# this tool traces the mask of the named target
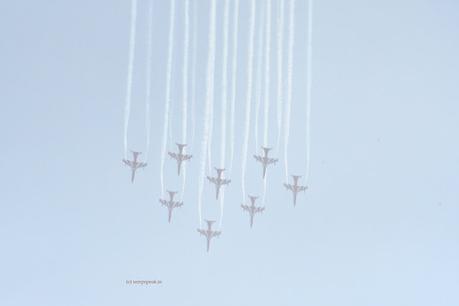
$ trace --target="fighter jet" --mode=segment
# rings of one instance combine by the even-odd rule
[[[147,166],[147,163],[139,162],[138,160],[138,156],[142,153],[140,152],[131,151],[133,155],[133,160],[129,161],[131,160],[122,159],[123,163],[130,167],[132,172],[131,177],[131,182],[133,183],[135,178],[135,174],[137,169],[142,168]]]
[[[288,190],[292,191],[293,195],[293,201],[295,207],[296,205],[296,201],[298,192],[307,190],[307,186],[302,186],[298,185],[298,181],[301,176],[292,175],[293,179],[293,185],[284,183],[285,188]]]
[[[206,237],[207,241],[207,252],[209,252],[210,246],[210,242],[212,238],[217,237],[221,234],[221,231],[216,231],[212,230],[212,224],[216,221],[213,221],[205,220],[207,224],[207,230],[203,229],[197,229],[198,232],[202,235]]]
[[[273,164],[275,164],[278,160],[279,159],[269,158],[268,156],[269,152],[271,149],[272,148],[262,147],[263,152],[264,150],[263,156],[258,155],[254,155],[255,160],[261,163],[263,167],[263,178],[265,178],[266,172],[268,165]]]
[[[176,143],[176,144],[178,147],[178,153],[168,152],[169,156],[177,161],[177,167],[178,175],[180,175],[182,162],[183,162],[192,158],[192,155],[188,155],[184,154],[184,148],[188,145],[184,144],[180,144]]]
[[[174,197],[177,192],[169,191],[167,191],[169,195],[169,200],[161,199],[159,199],[159,202],[164,206],[168,208],[168,220],[169,224],[171,222],[172,212],[174,208],[177,208],[183,206],[183,202],[174,201]]]
[[[222,178],[222,174],[225,169],[215,168],[215,169],[217,172],[217,177],[213,177],[207,176],[207,178],[211,183],[215,184],[216,188],[216,199],[218,200],[220,188],[223,186],[221,185],[228,185],[231,181],[232,180]]]
[[[255,202],[258,197],[252,196],[249,195],[250,201],[251,201],[251,205],[250,206],[241,204],[241,207],[243,210],[249,212],[250,216],[250,225],[251,229],[253,225],[253,219],[256,213],[261,213],[263,212],[265,208],[263,207],[259,207],[255,206]]]

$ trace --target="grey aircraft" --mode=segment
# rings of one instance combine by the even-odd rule
[[[215,169],[217,172],[217,177],[213,177],[207,176],[207,178],[211,183],[215,184],[216,188],[216,198],[218,201],[220,189],[223,185],[227,185],[232,181],[228,179],[224,179],[222,176],[224,170],[225,172],[225,169],[215,168]]]
[[[253,221],[255,214],[260,213],[262,213],[265,209],[265,207],[259,207],[255,206],[255,202],[258,197],[252,196],[249,195],[250,200],[251,202],[251,206],[242,204],[241,207],[243,210],[249,212],[250,216],[250,225],[251,229],[253,225]]]
[[[266,172],[268,165],[273,164],[274,164],[279,160],[277,159],[276,159],[268,157],[269,152],[272,148],[263,147],[262,145],[263,154],[262,156],[260,155],[254,155],[255,160],[261,163],[263,167],[263,178],[265,178]]]
[[[292,191],[293,195],[293,201],[295,207],[296,205],[296,201],[298,192],[307,190],[307,186],[304,186],[298,185],[298,181],[301,176],[292,175],[293,179],[293,185],[284,183],[285,188],[288,190]]]
[[[138,156],[142,153],[140,152],[132,151],[133,156],[133,160],[129,160],[125,159],[122,160],[124,164],[125,164],[131,168],[131,182],[133,183],[135,178],[135,174],[137,169],[142,168],[147,166],[147,163],[139,162],[138,160]]]
[[[176,144],[178,147],[178,153],[170,152],[168,152],[169,156],[177,161],[177,169],[178,175],[180,175],[182,162],[186,161],[192,158],[192,155],[190,155],[184,154],[184,148],[188,145],[184,144],[180,144],[176,143]]]
[[[174,197],[177,193],[178,192],[168,191],[167,191],[169,195],[169,200],[161,199],[159,199],[159,202],[164,206],[168,208],[168,220],[169,224],[171,222],[172,212],[174,208],[177,208],[183,206],[183,202],[174,201]]]
[[[205,220],[207,224],[207,229],[197,229],[198,232],[202,235],[206,237],[207,241],[207,252],[209,252],[210,246],[210,242],[212,238],[217,237],[221,234],[221,231],[216,231],[212,230],[212,226],[215,221]]]

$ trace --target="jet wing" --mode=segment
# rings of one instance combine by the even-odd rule
[[[250,207],[246,205],[241,205],[241,208],[246,211],[249,211],[250,213]]]
[[[279,159],[270,158],[267,160],[267,164],[273,164],[277,162],[278,160]]]
[[[206,231],[201,229],[197,229],[198,232],[202,235],[207,237],[207,235]]]
[[[265,209],[265,207],[256,207],[255,209],[255,213],[262,213]]]
[[[141,162],[137,164],[137,168],[143,168],[147,166],[147,163],[145,163]]]
[[[181,160],[188,160],[192,158],[192,155],[183,155],[183,159]]]
[[[159,199],[159,201],[162,205],[167,206],[167,202],[169,202],[163,199]]]
[[[168,155],[172,158],[178,160],[178,155],[177,154],[172,152],[168,152]]]
[[[183,202],[173,202],[173,207],[175,208],[183,206]]]
[[[222,233],[219,231],[212,231],[211,233],[211,237],[217,237]]]
[[[228,179],[222,179],[221,182],[222,185],[226,185],[230,183],[232,181]]]
[[[284,183],[285,188],[288,190],[294,191],[293,190],[293,189],[292,185],[288,184],[286,184]]]
[[[307,186],[298,186],[298,191],[303,191],[307,190]]]
[[[254,157],[256,161],[263,163],[263,160],[261,156],[253,155],[253,157]]]
[[[132,162],[128,160],[124,159],[123,160],[122,159],[123,163],[130,167],[132,167]]]
[[[210,182],[214,184],[218,184],[218,182],[216,178],[211,177],[207,176],[207,178]]]

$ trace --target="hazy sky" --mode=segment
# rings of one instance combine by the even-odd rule
[[[154,0],[151,135],[149,164],[131,185],[129,169],[123,165],[123,123],[128,55],[130,0],[30,1],[0,1],[0,94],[1,160],[0,227],[1,251],[0,305],[32,305],[151,305],[426,306],[459,305],[459,147],[458,142],[459,120],[459,2],[451,0],[385,1],[315,1],[314,22],[313,95],[311,118],[311,173],[308,192],[300,195],[296,208],[284,186],[283,154],[273,151],[282,160],[269,170],[265,213],[255,218],[254,229],[249,229],[249,216],[241,211],[241,150],[247,78],[248,1],[241,0],[236,123],[236,155],[231,183],[226,190],[222,235],[213,241],[210,254],[205,253],[205,238],[198,235],[197,197],[204,109],[209,0],[198,1],[198,32],[196,138],[187,151],[195,155],[189,164],[183,207],[174,211],[173,224],[167,224],[167,210],[157,202],[161,194],[159,177],[165,91],[169,0]],[[289,172],[304,174],[305,155],[307,0],[297,0],[289,161]],[[129,143],[129,148],[145,151],[145,95],[147,0],[139,0],[138,24]],[[184,0],[177,0],[177,18],[172,77],[171,125],[173,142],[181,139],[181,113]],[[213,162],[218,161],[219,149],[223,1],[218,1],[215,93],[215,125],[212,153]],[[273,0],[270,143],[274,143],[277,130],[275,109],[276,79],[276,19],[279,0]],[[261,169],[251,157],[256,151],[252,129],[248,153],[247,192],[261,194]],[[204,190],[203,218],[218,218],[220,214],[212,186],[206,182]],[[174,161],[165,159],[165,180],[167,189],[180,189]],[[162,285],[127,285],[125,280],[162,280]],[[257,21],[267,1],[257,1]]]

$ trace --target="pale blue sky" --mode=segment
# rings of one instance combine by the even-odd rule
[[[208,0],[198,1],[199,29],[197,136],[189,151],[196,157],[188,164],[188,181],[183,207],[175,211],[173,225],[167,224],[167,211],[159,206],[159,157],[162,132],[169,5],[167,0],[154,0],[154,39],[152,101],[152,133],[149,166],[139,173],[135,185],[129,184],[129,170],[122,165],[124,100],[126,87],[130,1],[26,1],[1,1],[0,6],[0,99],[2,107],[0,122],[2,144],[0,210],[1,267],[0,304],[6,306],[167,305],[410,306],[450,306],[459,304],[459,144],[459,76],[459,4],[455,1],[386,1],[315,1],[311,164],[310,191],[300,196],[296,209],[292,207],[291,196],[282,186],[284,179],[283,160],[270,170],[265,214],[256,218],[253,230],[248,229],[248,216],[241,211],[240,162],[246,77],[248,2],[241,0],[235,167],[231,185],[227,188],[222,236],[214,241],[210,255],[205,253],[205,238],[198,236],[197,193],[207,50]],[[307,1],[297,0],[292,117],[289,164],[300,175],[305,169],[305,112]],[[129,142],[132,148],[144,150],[145,40],[147,0],[139,0],[138,33]],[[174,60],[172,122],[174,140],[180,138],[180,114],[183,13],[183,0],[177,0],[176,47]],[[221,69],[222,5],[218,5],[217,24],[216,123],[218,118]],[[260,193],[260,169],[250,156],[256,151],[250,138],[247,185],[248,193]],[[219,215],[211,186],[206,183],[203,212],[208,219]],[[166,159],[166,185],[178,190],[175,163]],[[163,280],[161,286],[126,286],[128,280]],[[270,142],[277,131],[273,104],[271,121]],[[219,142],[214,137],[213,160],[219,156]],[[275,78],[275,48],[271,76]],[[273,0],[274,16],[278,1]]]

